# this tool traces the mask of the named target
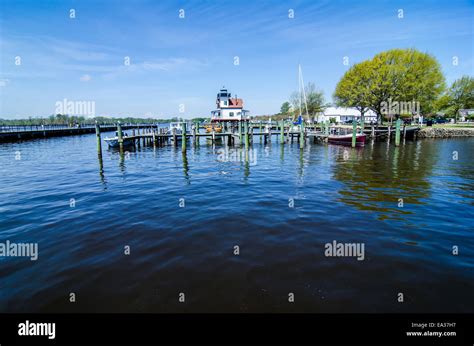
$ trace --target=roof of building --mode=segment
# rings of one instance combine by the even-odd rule
[[[230,97],[228,106],[224,106],[220,108],[243,108],[243,100],[238,98],[231,98]]]

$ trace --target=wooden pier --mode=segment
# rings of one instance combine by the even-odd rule
[[[187,142],[190,138],[196,146],[199,142],[199,138],[205,137],[209,142],[214,143],[220,141],[227,145],[235,145],[244,146],[248,149],[254,141],[254,137],[259,137],[261,142],[266,144],[272,141],[272,136],[279,140],[280,144],[297,142],[302,149],[308,140],[313,140],[313,142],[327,142],[329,136],[334,130],[343,129],[352,133],[352,147],[356,147],[355,138],[358,131],[366,134],[369,139],[388,140],[393,136],[395,137],[395,146],[400,145],[400,139],[409,137],[414,138],[420,127],[414,126],[402,126],[401,121],[397,121],[395,126],[382,126],[372,125],[369,127],[363,128],[355,124],[349,126],[345,125],[313,124],[295,126],[291,123],[286,124],[282,121],[274,125],[267,124],[264,130],[261,123],[254,123],[244,122],[233,128],[223,126],[228,130],[225,132],[213,132],[200,133],[199,130],[205,128],[196,123],[194,124],[190,133],[186,133],[186,129],[182,134],[171,133],[166,133],[166,129],[162,129],[151,127],[142,129],[133,130],[132,135],[125,137],[129,140],[133,140],[139,145],[143,144],[164,145],[170,144],[175,146],[179,146],[178,139],[181,140],[182,152],[186,151],[187,146]],[[122,130],[119,125],[117,129],[119,142],[123,143],[123,139]],[[253,130],[258,128],[258,132]]]
[[[11,142],[43,138],[78,135],[93,133],[97,130],[95,124],[89,124],[87,125],[73,127],[62,125],[50,125],[44,126],[40,125],[28,126],[0,126],[0,142]],[[157,128],[158,125],[154,124],[123,124],[122,129],[127,130],[139,127],[146,128]],[[107,124],[105,125],[100,125],[101,132],[112,131],[116,131],[117,126],[113,124]]]
[[[144,124],[90,125],[74,127],[60,126],[45,126],[18,127],[10,128],[0,127],[0,142],[14,141],[61,136],[79,135],[95,132],[97,136],[98,146],[101,140],[101,132],[117,131],[119,143],[123,144],[123,139],[132,140],[139,145],[164,145],[169,144],[177,146],[180,139],[182,150],[186,150],[188,139],[192,139],[195,144],[199,142],[199,138],[205,137],[210,142],[224,141],[224,145],[244,145],[247,149],[254,141],[254,137],[259,137],[264,144],[271,142],[273,137],[282,144],[297,142],[302,149],[309,138],[315,142],[326,142],[330,134],[341,129],[353,135],[352,146],[355,147],[355,132],[364,132],[369,139],[390,141],[391,137],[395,137],[394,145],[399,145],[401,138],[416,138],[416,133],[421,129],[417,126],[406,126],[397,121],[394,126],[368,125],[332,125],[327,122],[320,124],[305,124],[295,125],[289,122],[280,121],[267,124],[260,122],[241,122],[236,126],[224,125],[224,132],[200,132],[204,127],[197,123],[193,124],[191,131],[178,135],[174,133],[167,133],[165,128],[161,128],[156,124]],[[131,135],[124,136],[123,130],[132,130]]]

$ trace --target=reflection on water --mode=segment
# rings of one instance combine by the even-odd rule
[[[437,160],[437,153],[433,145],[423,145],[422,141],[410,143],[402,147],[388,146],[384,144],[371,144],[363,149],[353,150],[349,148],[337,147],[332,148],[336,159],[333,168],[334,178],[344,183],[346,187],[339,191],[341,201],[362,210],[370,210],[378,213],[380,219],[400,218],[405,214],[411,213],[410,211],[401,207],[397,207],[401,198],[404,204],[424,204],[423,199],[428,197],[430,193],[430,184],[428,179]]]
[[[187,182],[189,183],[190,178],[189,180],[188,168],[188,162],[187,155],[186,151],[183,151],[182,154],[182,160],[184,176]]]
[[[471,224],[474,217],[474,139],[408,141],[399,147],[382,142],[355,149],[321,144],[309,144],[300,150],[298,141],[282,145],[276,140],[265,144],[256,140],[249,150],[234,148],[224,143],[190,142],[185,153],[180,147],[144,145],[122,151],[105,149],[97,156],[95,135],[85,135],[0,145],[0,184],[3,197],[0,201],[0,241],[39,242],[39,259],[33,264],[20,258],[0,258],[0,311],[61,311],[204,312],[208,311],[319,312],[472,312],[472,293],[474,289],[474,243]],[[333,240],[364,243],[366,252],[364,261],[324,257],[324,244]],[[80,292],[81,299],[71,307],[66,298],[72,287]],[[187,291],[187,306],[177,304],[176,292]],[[406,292],[407,304],[397,304],[394,293]],[[285,302],[288,292],[296,292],[296,302],[290,306]],[[131,246],[131,256],[123,256],[123,245]],[[460,246],[460,256],[452,256],[452,245]],[[241,246],[241,256],[233,256],[234,245]],[[22,160],[15,160],[15,152],[21,152]],[[71,198],[76,200],[74,209],[68,205]],[[453,160],[453,151],[459,152],[459,160]],[[185,207],[180,207],[180,198],[186,199]]]

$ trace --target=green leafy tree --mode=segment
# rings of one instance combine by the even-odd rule
[[[436,100],[434,110],[444,112],[446,118],[453,118],[457,121],[460,109],[469,109],[474,108],[474,78],[469,76],[463,76],[463,77],[455,81],[447,91]]]
[[[336,90],[335,94],[337,102],[341,105],[350,105],[361,109],[368,108],[374,110],[380,122],[384,115],[390,115],[391,110],[387,111],[387,103],[396,102],[417,102],[422,113],[430,113],[433,109],[436,101],[445,87],[444,78],[439,64],[433,56],[413,49],[394,49],[377,54],[372,60],[365,62],[356,68],[361,75],[349,70],[340,81],[341,85]],[[342,90],[344,86],[348,88],[348,93]]]
[[[463,77],[455,81],[449,89],[447,93],[449,100],[448,104],[451,111],[454,115],[457,122],[457,117],[460,109],[469,109],[474,108],[474,78],[469,76],[463,76]]]
[[[369,109],[371,105],[371,98],[372,96],[370,88],[370,84],[373,79],[371,65],[370,61],[363,61],[363,62],[353,65],[344,75],[337,85],[333,95],[336,105],[343,107],[353,107],[360,111],[362,118]]]
[[[290,103],[287,101],[283,103],[280,110],[280,114],[289,114],[290,110]]]

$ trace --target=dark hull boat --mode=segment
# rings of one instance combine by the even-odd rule
[[[118,139],[119,138],[106,138],[104,139],[111,149],[112,148],[118,148],[120,145]],[[135,139],[129,138],[123,138],[123,146],[125,147],[134,146],[135,144]]]
[[[352,134],[347,134],[343,135],[329,135],[328,138],[328,143],[332,144],[341,145],[346,145],[351,146],[352,144]],[[364,146],[365,144],[366,136],[367,135],[358,133],[357,135],[356,133],[356,146]]]
[[[109,137],[104,138],[105,142],[107,143],[110,148],[116,148],[120,147],[118,136],[110,138],[107,138]],[[136,141],[137,140],[133,137],[129,137],[125,134],[122,138],[122,141],[123,147],[127,147],[134,146]]]

